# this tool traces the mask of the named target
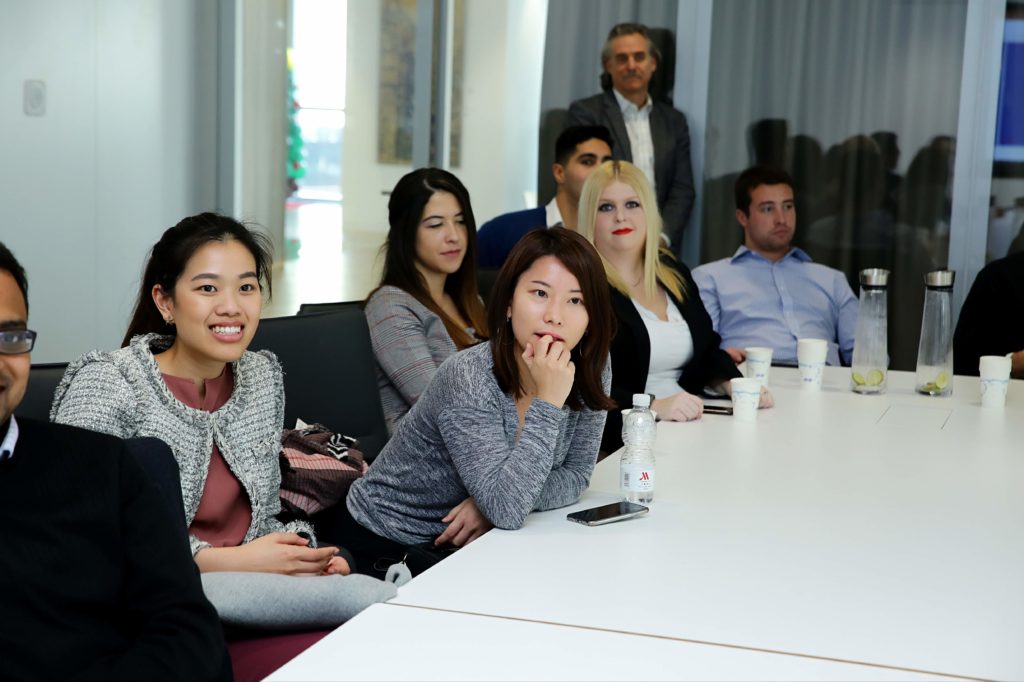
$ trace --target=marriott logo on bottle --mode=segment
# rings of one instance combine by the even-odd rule
[[[649,472],[645,471],[643,471],[640,476],[640,481],[642,482],[646,482],[650,481],[650,477]]]

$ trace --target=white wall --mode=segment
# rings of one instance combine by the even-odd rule
[[[521,197],[518,204],[507,201],[507,192],[512,193],[509,163],[515,165],[516,159],[508,153],[510,144],[515,152],[516,135],[507,127],[517,124],[506,110],[506,93],[513,88],[509,79],[509,32],[513,30],[510,13],[510,1],[484,2],[468,0],[465,4],[465,65],[463,90],[462,150],[460,165],[451,169],[463,181],[469,191],[478,225],[504,210],[506,205],[523,208]],[[536,128],[535,117],[531,115],[530,122]]]
[[[164,229],[184,216],[213,206],[215,193],[215,74],[216,6],[203,0],[34,0],[30,2],[4,1],[0,7],[0,131],[0,207],[0,236],[27,268],[30,284],[30,326],[41,333],[33,357],[34,362],[66,361],[89,349],[117,347],[124,332],[145,255]],[[46,81],[48,107],[43,117],[27,117],[22,110],[22,84],[27,78]]]
[[[548,0],[507,0],[503,18],[488,2],[468,1],[466,20],[467,38],[466,103],[477,109],[489,106],[493,112],[468,111],[464,121],[463,171],[465,178],[477,179],[470,185],[478,224],[504,212],[533,207],[537,202],[536,196],[539,141],[538,117],[540,108]],[[492,69],[484,68],[483,58],[490,55],[495,62]],[[528,191],[533,199],[529,207],[523,199]],[[495,73],[502,73],[504,78],[494,78]]]
[[[288,0],[250,0],[240,4],[240,65],[239,74],[241,107],[236,116],[236,123],[239,127],[240,148],[236,150],[236,172],[240,179],[240,193],[238,199],[238,218],[261,229],[270,236],[274,249],[275,262],[279,264],[284,261],[284,207],[288,195],[286,175],[287,152],[286,145],[287,116],[286,102],[287,84]]]
[[[381,8],[381,0],[360,0],[348,3],[346,82],[346,127],[344,135],[342,177],[344,231],[373,232],[383,234],[387,231],[387,196],[382,193],[391,189],[400,177],[412,168],[405,166],[377,163],[378,110],[379,96]]]
[[[547,0],[465,0],[465,53],[461,161],[452,171],[468,186],[478,224],[500,213],[525,208],[524,193],[535,189],[538,140],[537,117],[539,112]],[[364,0],[349,3],[346,120],[343,160],[344,230],[386,233],[387,227],[387,192],[412,167],[377,163],[377,121],[380,44],[380,2]]]

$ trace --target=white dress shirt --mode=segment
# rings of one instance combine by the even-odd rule
[[[649,118],[653,103],[649,95],[643,107],[638,107],[621,95],[618,91],[613,89],[614,95],[620,107],[631,147],[632,163],[644,173],[649,181],[656,197],[657,192],[654,168],[654,150]]]
[[[6,435],[0,445],[0,461],[8,459],[12,457],[19,433],[19,431],[15,417],[11,414],[9,425]]]
[[[558,227],[564,227],[564,223],[555,197],[545,206],[545,220],[547,228]]]
[[[647,330],[650,343],[650,358],[645,392],[652,394],[658,399],[668,397],[682,391],[678,382],[683,367],[693,358],[694,352],[692,335],[687,324],[676,305],[669,299],[667,306],[667,321],[660,320],[655,313],[645,308],[635,301],[631,299]]]

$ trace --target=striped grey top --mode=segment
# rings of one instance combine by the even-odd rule
[[[523,430],[516,441],[519,424],[514,399],[500,390],[494,375],[490,343],[482,343],[455,355],[441,365],[424,394],[403,420],[364,478],[353,483],[346,504],[356,520],[377,534],[406,545],[432,542],[447,527],[440,519],[467,497],[472,496],[482,513],[498,528],[518,529],[531,511],[555,508],[574,503],[588,486],[595,462],[607,413],[603,411],[561,409],[536,398],[526,412]],[[610,363],[606,363],[602,378],[606,394],[610,385]]]
[[[418,400],[441,363],[458,351],[448,333],[441,318],[404,290],[391,286],[384,286],[377,290],[367,301],[365,309],[375,359],[381,402],[389,433],[393,433],[399,421]]]
[[[227,403],[213,413],[191,408],[175,398],[164,381],[152,351],[168,349],[174,337],[151,334],[133,337],[130,346],[110,352],[92,351],[70,364],[56,391],[50,420],[122,437],[157,437],[169,445],[178,464],[187,525],[193,522],[205,485],[214,438],[225,460],[249,497],[253,520],[243,543],[276,531],[313,533],[309,524],[302,522],[283,524],[274,517],[281,511],[279,497],[281,478],[278,458],[284,417],[284,395],[282,371],[276,357],[269,351],[245,352],[233,366],[235,388]],[[189,536],[193,554],[210,545],[193,536]]]

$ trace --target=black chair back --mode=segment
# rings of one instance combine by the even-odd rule
[[[490,302],[490,294],[496,280],[499,269],[479,268],[477,274],[478,293],[483,300],[486,307]]]
[[[332,313],[263,319],[250,345],[251,350],[268,349],[276,354],[283,368],[286,397],[285,426],[293,429],[297,417],[308,423],[318,422],[334,431],[357,438],[360,442],[360,448],[369,461],[375,458],[388,439],[377,383],[376,367],[366,320],[362,310],[353,305]]]
[[[300,305],[297,315],[304,315],[330,313],[353,309],[363,310],[364,301],[344,301],[342,302],[308,303],[304,303]]]
[[[55,391],[69,363],[32,364],[24,398],[14,412],[15,416],[45,421],[49,421],[49,415]]]

